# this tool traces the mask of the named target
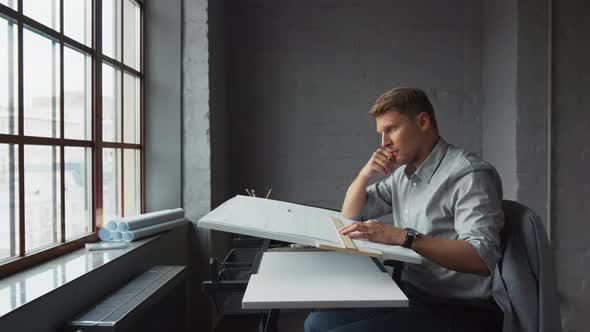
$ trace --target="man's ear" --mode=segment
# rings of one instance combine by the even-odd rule
[[[418,126],[422,129],[428,129],[430,126],[431,128],[431,120],[429,114],[426,112],[421,112],[416,115],[416,119]]]

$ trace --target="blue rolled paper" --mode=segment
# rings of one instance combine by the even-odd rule
[[[122,232],[118,231],[113,231],[115,232],[111,232],[112,236],[112,241],[123,241]]]
[[[176,209],[172,209],[164,210],[132,216],[123,218],[118,220],[117,227],[117,231],[125,232],[126,231],[132,231],[137,229],[144,228],[173,220],[179,219],[184,217],[184,211],[181,207]]]
[[[152,235],[171,229],[184,224],[188,223],[188,219],[184,218],[179,219],[175,220],[155,225],[138,229],[132,231],[128,231],[122,232],[122,241],[128,242],[136,240]]]
[[[112,241],[112,233],[109,229],[105,228],[100,228],[98,232],[99,239],[102,241]]]
[[[106,228],[111,231],[116,231],[117,229],[117,221],[114,219],[112,219],[107,222]]]

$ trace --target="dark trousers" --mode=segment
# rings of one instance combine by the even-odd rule
[[[424,296],[411,287],[403,287],[404,291],[410,300],[410,306],[406,308],[378,308],[319,310],[312,312],[305,321],[305,332],[329,331],[334,332],[371,331],[406,332],[404,331],[421,332],[502,332],[502,324],[503,314],[495,304],[477,305],[455,301],[442,301],[438,299],[434,300]]]

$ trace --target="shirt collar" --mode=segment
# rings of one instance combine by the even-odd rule
[[[433,149],[429,155],[418,168],[414,173],[420,179],[429,183],[433,175],[437,169],[445,155],[448,147],[448,143],[440,136]]]

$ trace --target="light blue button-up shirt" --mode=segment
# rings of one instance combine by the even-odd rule
[[[402,228],[410,227],[423,234],[447,239],[467,241],[478,253],[492,274],[500,257],[500,238],[499,233],[505,223],[502,207],[502,187],[500,178],[494,167],[477,156],[449,144],[441,137],[428,157],[414,173],[407,174],[405,166],[400,167],[389,177],[368,187],[366,203],[360,217],[361,221],[392,214],[394,226]],[[423,264],[405,264],[402,278],[420,290],[435,296],[464,299],[490,299],[492,277],[483,277],[475,274],[454,272],[424,258]]]

